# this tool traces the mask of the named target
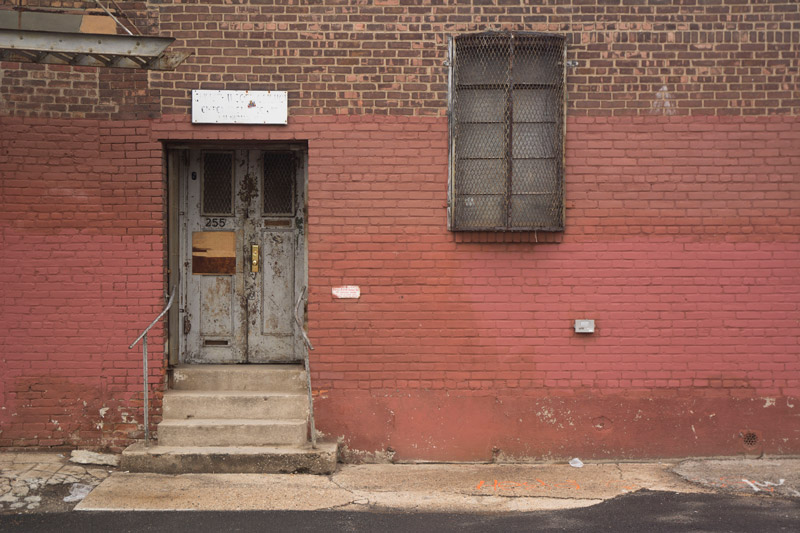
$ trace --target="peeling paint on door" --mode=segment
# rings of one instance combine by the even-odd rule
[[[266,213],[264,177],[269,170],[268,165],[279,161],[295,163],[303,160],[290,151],[269,151],[261,149],[235,150],[189,150],[189,162],[183,174],[184,205],[183,239],[191,238],[184,247],[186,257],[181,262],[184,266],[184,305],[182,311],[186,325],[182,342],[182,361],[193,363],[258,363],[296,361],[300,356],[293,317],[299,271],[304,278],[303,212],[283,214]],[[303,187],[291,185],[292,194],[302,195]],[[288,202],[293,206],[304,205],[301,197]],[[216,172],[211,179],[206,179],[207,172]],[[223,189],[221,193],[214,191],[218,184]],[[302,174],[296,170],[293,180]]]

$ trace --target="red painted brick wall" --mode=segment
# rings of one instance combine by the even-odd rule
[[[309,143],[309,330],[317,349],[312,355],[320,429],[359,450],[395,449],[399,458],[489,458],[494,447],[505,455],[542,457],[579,452],[585,457],[739,453],[739,429],[762,430],[769,453],[796,452],[789,418],[800,387],[796,321],[800,251],[798,243],[798,120],[794,118],[574,118],[568,123],[568,225],[559,243],[464,242],[445,230],[446,120],[355,116],[323,120],[297,118],[287,129],[267,129],[255,135],[246,127],[195,128],[182,116],[156,122],[100,123],[6,120],[3,139],[4,249],[2,271],[5,286],[3,320],[10,330],[4,344],[4,445],[121,444],[140,434],[140,358],[126,344],[159,308],[163,286],[163,182],[159,139],[307,139]],[[333,300],[331,286],[358,283],[364,293],[359,301]],[[573,319],[596,318],[598,332],[585,338],[570,331]],[[155,390],[161,390],[159,335],[150,342]],[[41,154],[35,149],[43,144],[19,140],[36,136],[48,140]]]
[[[163,288],[163,202],[164,190],[161,145],[151,140],[149,123],[19,119],[3,117],[0,139],[3,208],[1,214],[3,252],[0,261],[0,282],[2,286],[3,357],[0,365],[3,399],[0,415],[0,446],[22,446],[87,445],[118,446],[141,434],[141,352],[127,350],[127,346],[163,306],[156,296]],[[162,377],[160,330],[150,337],[154,354],[152,375],[157,389]]]
[[[800,5],[792,1],[645,2],[587,1],[485,5],[477,0],[470,4],[423,6],[394,3],[297,5],[122,2],[147,33],[173,34],[194,56],[175,72],[156,73],[4,63],[0,65],[0,152],[2,325],[0,446],[121,446],[142,434],[140,351],[126,347],[161,308],[166,279],[164,145],[171,141],[304,140],[309,146],[309,330],[318,427],[331,438],[342,437],[350,459],[388,452],[399,459],[583,458],[742,454],[740,430],[759,431],[764,453],[800,453],[794,421],[800,408],[799,304],[800,300],[800,129],[798,84]],[[580,62],[568,75],[566,230],[563,234],[453,234],[446,230],[447,146],[445,43],[448,35],[491,28],[566,32],[569,58]],[[288,127],[192,126],[187,115],[190,88],[289,90],[290,122]],[[153,394],[163,391],[163,336],[158,329],[150,339]],[[358,301],[334,300],[330,287],[357,283],[363,292]],[[595,318],[597,333],[580,337],[571,330],[575,318]]]
[[[762,430],[768,453],[795,453],[794,407],[800,388],[800,358],[797,353],[800,246],[797,238],[800,219],[800,120],[793,118],[576,117],[567,122],[567,227],[559,243],[504,242],[471,242],[445,231],[446,120],[382,120],[351,118],[341,134],[311,152],[310,212],[311,325],[322,431],[352,436],[348,443],[358,450],[395,449],[398,459],[490,459],[493,447],[504,455],[545,458],[579,454],[584,457],[742,453],[740,429]],[[330,286],[360,284],[363,296],[357,301],[333,299]],[[598,332],[591,336],[576,335],[571,328],[576,318],[595,318]]]

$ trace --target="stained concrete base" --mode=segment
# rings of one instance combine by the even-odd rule
[[[115,468],[69,465],[66,453],[4,452],[0,449],[0,514],[71,510],[76,499],[71,496],[100,483],[77,508],[81,510],[352,510],[371,510],[493,513],[586,507],[626,493],[642,490],[677,492],[733,492],[751,495],[753,499],[780,498],[800,503],[800,458],[785,457],[754,460],[695,459],[682,462],[585,464],[581,469],[563,464],[402,464],[342,465],[331,475],[321,476],[274,474],[193,474],[113,473]],[[164,461],[176,459],[165,453]]]
[[[729,459],[707,460],[689,460],[681,462],[674,470],[676,474],[689,481],[705,487],[713,488],[717,492],[769,495],[788,497],[800,501],[800,459],[783,458],[778,457],[766,459]]]
[[[649,464],[601,464],[575,468],[565,465],[486,465],[464,464],[414,465],[343,465],[331,476],[228,474],[195,474],[177,475],[117,473],[91,492],[76,510],[348,510],[392,510],[438,512],[474,512],[485,513],[577,508],[596,504],[624,493],[644,489],[683,492],[701,492],[705,490],[681,479],[670,471],[674,464],[653,463]]]
[[[148,447],[141,443],[136,443],[128,447],[122,454],[120,469],[132,472],[149,472],[165,474],[208,473],[222,474],[227,473],[290,473],[329,474],[335,471],[337,460],[337,443],[318,443],[316,449],[312,449],[310,444],[299,446],[251,447],[177,447],[153,445]]]

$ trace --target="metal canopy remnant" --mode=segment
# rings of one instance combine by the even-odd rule
[[[146,69],[151,70],[174,70],[191,54],[187,52],[164,52],[176,39],[164,37],[73,33],[0,29],[0,60],[46,64]]]

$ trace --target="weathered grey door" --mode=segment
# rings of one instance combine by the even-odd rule
[[[184,202],[181,208],[182,244],[182,324],[181,361],[191,363],[259,363],[296,361],[301,358],[301,347],[294,315],[296,302],[305,276],[303,221],[302,153],[296,150],[232,149],[190,149],[186,153],[182,184]]]

